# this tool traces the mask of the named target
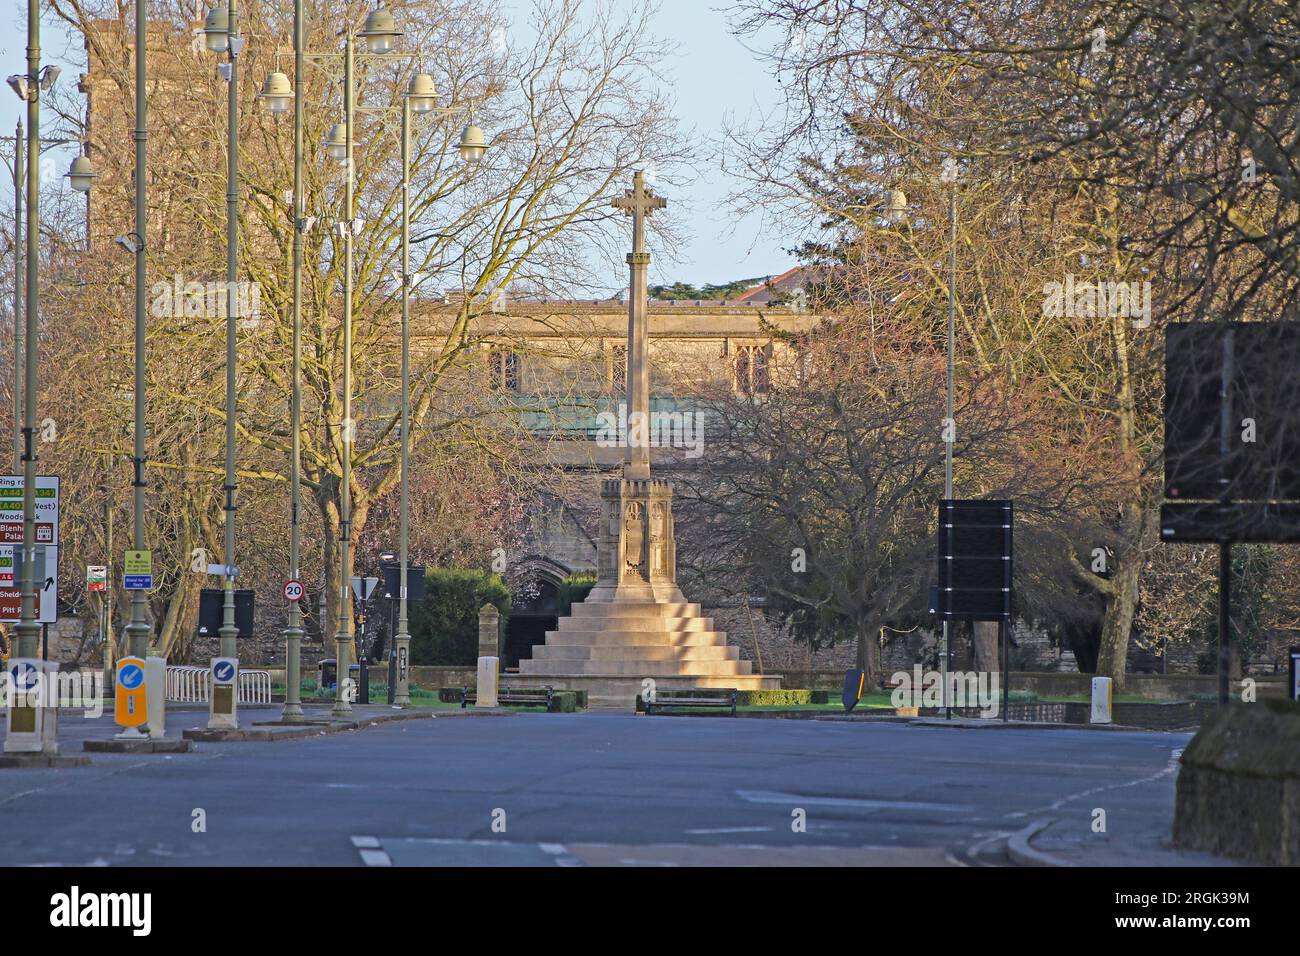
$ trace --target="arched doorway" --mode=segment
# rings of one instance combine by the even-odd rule
[[[517,668],[520,660],[532,658],[532,647],[545,643],[546,632],[557,628],[559,613],[558,584],[547,576],[541,576],[527,593],[513,597],[502,652],[502,668]]]

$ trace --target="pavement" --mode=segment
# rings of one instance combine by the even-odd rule
[[[638,865],[1068,865],[1072,866],[1221,865],[1226,861],[1168,848],[1178,757],[1191,735],[1119,730],[1103,733],[1071,728],[936,727],[920,722],[647,717],[628,714],[492,713],[446,709],[399,712],[376,704],[356,711],[361,719],[419,714],[421,719],[385,720],[354,731],[320,725],[307,736],[255,742],[195,742],[190,754],[93,754],[89,768],[0,770],[0,865]],[[111,737],[117,730],[108,717],[92,721],[64,712],[60,730],[64,752],[80,752],[84,740]],[[206,710],[168,710],[168,735],[206,724]],[[241,728],[278,720],[278,708],[242,708]]]

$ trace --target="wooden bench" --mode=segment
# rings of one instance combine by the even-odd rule
[[[737,696],[737,689],[727,689],[699,688],[683,692],[672,692],[657,694],[650,701],[638,696],[638,701],[643,704],[647,715],[652,714],[655,707],[661,709],[728,708],[732,717],[736,716]],[[674,696],[680,693],[684,696]]]
[[[551,712],[553,703],[554,691],[550,685],[540,688],[516,688],[512,690],[508,684],[499,689],[497,700],[499,706],[544,706],[547,712]],[[477,691],[462,686],[461,695],[461,708],[465,709],[470,703],[477,703]]]

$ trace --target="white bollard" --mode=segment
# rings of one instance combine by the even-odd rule
[[[499,659],[495,657],[479,657],[477,667],[477,690],[476,707],[496,707],[498,703],[498,669]]]
[[[1105,677],[1094,677],[1091,682],[1091,706],[1090,723],[1096,723],[1107,724],[1112,722],[1112,679]]]
[[[149,736],[153,739],[161,739],[165,737],[165,719],[167,692],[168,672],[165,658],[157,656],[147,656],[145,660],[146,705]]]

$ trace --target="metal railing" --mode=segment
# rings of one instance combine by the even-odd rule
[[[192,666],[174,665],[167,667],[166,690],[166,699],[173,702],[204,703],[209,702],[211,691],[211,672],[209,668]],[[238,677],[238,702],[242,704],[268,704],[272,703],[271,676],[267,670],[240,670]]]

